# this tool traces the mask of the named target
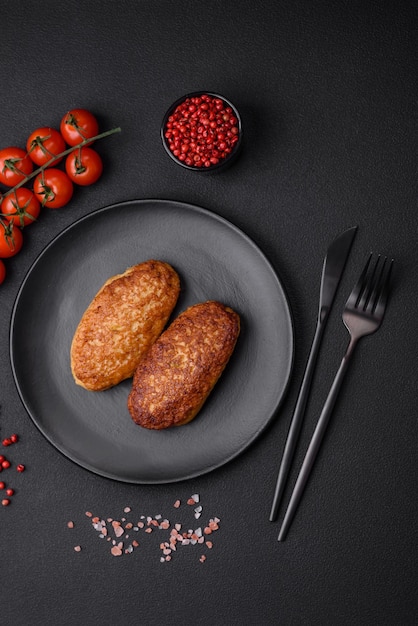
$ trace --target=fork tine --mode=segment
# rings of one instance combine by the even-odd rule
[[[373,313],[379,316],[383,316],[385,309],[387,300],[390,281],[391,274],[394,260],[392,258],[387,267],[387,263],[386,265],[387,258],[385,258],[381,273],[379,284],[379,288],[376,287],[376,291],[373,295],[372,312]]]
[[[350,295],[347,301],[347,306],[353,307],[357,306],[358,302],[364,291],[365,287],[367,283],[366,280],[368,272],[372,257],[372,252],[370,255],[361,274]]]
[[[368,303],[372,302],[379,285],[381,274],[384,268],[385,260],[384,261],[383,266],[379,274],[378,268],[380,263],[381,255],[379,254],[376,259],[375,263],[373,267],[370,271],[367,277],[365,287],[362,295],[357,305],[360,310],[365,311],[370,308]]]

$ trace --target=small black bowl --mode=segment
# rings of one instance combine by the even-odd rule
[[[201,91],[188,94],[177,100],[170,106],[163,119],[161,127],[161,137],[163,145],[168,155],[172,158],[174,162],[189,170],[197,172],[205,173],[223,170],[235,160],[241,148],[243,135],[241,117],[235,106],[223,96],[212,92]],[[209,165],[203,165],[197,166],[184,162],[188,156],[187,154],[183,160],[173,153],[169,146],[169,139],[165,136],[168,130],[167,125],[170,121],[169,118],[173,115],[177,108],[188,100],[193,104],[195,103],[191,101],[203,97],[208,97],[210,102],[221,101],[225,109],[230,109],[233,113],[226,113],[234,117],[235,134],[237,138],[230,152],[223,156],[216,157],[216,150],[221,155],[223,151],[219,149],[219,143],[216,138],[214,144],[215,156],[211,157],[216,160]],[[184,123],[186,135],[191,130],[187,118]],[[202,138],[201,133],[197,133],[194,143],[198,144]],[[189,161],[194,159],[189,157]],[[215,129],[209,129],[210,132]],[[218,107],[222,106],[218,103]]]

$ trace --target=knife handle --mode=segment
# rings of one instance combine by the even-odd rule
[[[302,424],[318,355],[321,341],[326,322],[327,316],[324,311],[321,310],[310,352],[299,392],[295,408],[290,425],[280,466],[271,510],[269,520],[275,522],[294,455]]]
[[[352,341],[341,363],[333,382],[315,429],[294,487],[286,513],[279,534],[278,541],[284,541],[295,514],[319,451],[335,404],[351,358],[356,342]]]

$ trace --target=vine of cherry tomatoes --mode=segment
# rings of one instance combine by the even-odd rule
[[[2,192],[0,187],[0,285],[7,275],[4,259],[16,256],[23,246],[23,237],[22,230],[36,221],[43,207],[54,209],[62,208],[68,204],[73,196],[74,184],[84,186],[94,184],[100,177],[103,171],[102,159],[96,150],[91,148],[93,142],[120,130],[120,127],[99,134],[99,127],[96,117],[85,109],[78,108],[68,111],[62,118],[59,131],[50,127],[41,127],[34,130],[29,136],[26,143],[26,149],[14,146],[0,149],[0,183],[10,189]],[[33,179],[32,190],[26,185]],[[56,167],[61,164],[61,168]]]

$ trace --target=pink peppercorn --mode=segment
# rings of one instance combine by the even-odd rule
[[[232,107],[223,99],[212,94],[192,94],[176,105],[174,109],[168,117],[163,130],[165,144],[172,156],[186,166],[201,170],[217,166],[227,159],[237,147],[240,135],[239,120]]]
[[[22,464],[18,464],[16,468],[17,471],[21,473],[25,470],[25,466]]]

